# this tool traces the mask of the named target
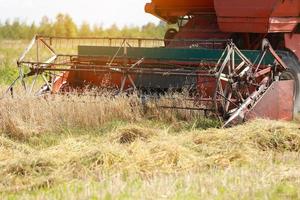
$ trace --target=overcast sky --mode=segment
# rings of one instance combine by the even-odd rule
[[[19,19],[28,23],[34,22],[38,23],[44,15],[53,20],[58,13],[69,13],[77,24],[81,24],[84,20],[92,24],[101,24],[107,27],[114,23],[115,23],[119,26],[130,25],[142,25],[148,22],[159,22],[156,18],[144,12],[144,6],[146,2],[150,2],[150,0],[0,0],[0,21],[3,22],[7,19],[13,20],[14,19]]]

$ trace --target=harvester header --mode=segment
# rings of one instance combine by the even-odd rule
[[[299,61],[300,52],[299,15],[299,0],[225,0],[153,0],[145,6],[146,11],[170,23],[178,23],[178,27],[167,30],[163,39],[139,38],[108,38],[94,37],[78,38],[35,36],[18,61],[19,75],[6,92],[13,92],[14,85],[19,81],[26,92],[39,96],[47,94],[65,93],[74,91],[83,92],[88,88],[103,88],[113,91],[116,95],[125,92],[130,95],[134,90],[142,99],[145,95],[159,98],[170,91],[182,92],[187,88],[186,101],[193,102],[193,107],[179,107],[167,105],[158,105],[166,109],[178,109],[195,110],[202,112],[204,116],[220,118],[224,123],[224,127],[239,123],[256,117],[280,120],[292,120],[295,113],[300,111],[300,74]],[[41,81],[45,84],[37,86]]]

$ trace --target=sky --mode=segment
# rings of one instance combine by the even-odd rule
[[[144,12],[144,4],[151,1],[149,0],[0,0],[0,21],[3,22],[8,19],[13,20],[18,19],[27,23],[33,23],[31,22],[39,23],[43,16],[47,16],[53,20],[58,13],[69,14],[79,26],[84,21],[92,24],[104,25],[104,28],[116,23],[119,27],[126,25],[143,25],[149,22],[157,23],[158,19]]]

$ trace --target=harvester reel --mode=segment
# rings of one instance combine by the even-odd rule
[[[231,112],[235,110],[244,100],[249,94],[249,87],[252,83],[251,71],[252,69],[252,64],[238,49],[232,42],[230,42],[224,52],[217,65],[217,72],[216,91],[214,99],[215,101],[216,110],[222,114],[223,118],[227,119]],[[220,102],[216,101],[221,98]],[[224,60],[221,64],[221,62],[224,58]]]
[[[278,80],[283,71],[283,73],[287,73],[285,64],[274,51],[267,40],[264,40],[261,55],[256,59],[255,63],[253,63],[243,55],[243,53],[236,47],[234,43],[230,42],[221,57],[216,66],[217,76],[215,97],[214,98],[216,112],[226,120],[224,126],[234,123],[237,123],[244,120],[246,112],[249,112],[254,105],[274,81]],[[267,66],[261,65],[266,56],[268,52],[273,56],[275,60],[272,66]]]
[[[176,85],[174,89],[179,91],[184,89],[186,80],[191,86],[191,93],[184,100],[192,102],[192,106],[188,105],[158,105],[158,107],[169,109],[197,110],[207,116],[216,116],[224,122],[225,127],[248,119],[247,115],[257,108],[256,104],[260,101],[269,88],[273,87],[278,94],[286,88],[292,89],[293,82],[285,83],[280,83],[274,86],[280,79],[290,79],[290,74],[286,65],[272,48],[268,41],[264,39],[262,51],[251,52],[247,51],[240,51],[232,41],[209,41],[205,40],[193,41],[202,44],[208,44],[212,46],[226,46],[225,50],[217,49],[206,49],[199,46],[184,48],[161,48],[166,40],[154,40],[106,38],[91,39],[108,45],[76,46],[77,54],[61,54],[51,44],[56,38],[37,36],[18,60],[19,76],[12,84],[6,92],[10,92],[16,82],[20,80],[26,92],[39,96],[48,93],[65,93],[74,91],[82,94],[87,90],[97,87],[115,91],[117,90],[117,94],[124,92],[130,93],[134,90],[142,92],[148,89],[154,94],[172,89],[172,84]],[[44,49],[51,53],[43,61],[37,56],[37,60],[32,60],[28,52],[32,49],[34,45],[43,45]],[[292,96],[290,91],[287,98],[277,98],[289,101],[284,109],[289,108]],[[290,115],[283,111],[281,116],[273,115],[277,120],[282,116],[290,119]],[[65,38],[67,45],[68,41],[72,43],[76,39],[80,40],[80,38]],[[161,45],[157,47],[148,47],[152,42]],[[36,83],[43,84],[36,93]],[[258,116],[268,115],[271,111],[267,111]],[[38,55],[44,55],[38,51],[42,48],[37,48]],[[278,104],[279,100],[274,103],[274,109]],[[118,41],[118,45],[113,45],[113,41]],[[191,42],[190,40],[180,42]],[[62,41],[59,37],[57,41]],[[178,42],[178,40],[171,41]]]

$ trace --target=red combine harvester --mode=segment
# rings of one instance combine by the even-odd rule
[[[222,118],[225,126],[257,117],[286,120],[292,120],[295,113],[300,111],[300,74],[300,67],[299,63],[300,53],[300,0],[294,0],[184,0],[153,0],[145,6],[145,11],[171,24],[178,24],[178,29],[169,29],[166,33],[164,39],[120,38],[75,38],[36,36],[18,60],[19,76],[9,88],[8,92],[13,90],[15,83],[20,80],[26,91],[41,95],[47,93],[56,93],[74,91],[82,91],[88,87],[104,87],[122,92],[136,90],[140,95],[157,93],[161,94],[172,89],[178,91],[188,88],[191,94],[187,99],[192,99],[195,105],[192,109],[182,107],[177,109],[191,109],[202,110],[205,114],[212,113]],[[44,81],[44,85],[36,91],[36,83]]]
[[[284,75],[285,78],[289,78],[295,80],[296,94],[295,107],[295,111],[300,112],[300,88],[299,84],[300,78],[300,65],[299,61],[300,57],[300,0],[231,0],[187,0],[183,1],[179,0],[152,0],[152,2],[147,4],[145,8],[146,12],[158,17],[170,23],[178,23],[179,31],[172,29],[168,30],[164,39],[186,39],[190,38],[205,39],[232,39],[238,48],[250,50],[257,50],[261,48],[261,43],[264,38],[267,38],[272,46],[277,52],[283,61],[287,64],[288,70]],[[168,46],[174,46],[174,44],[168,44]]]

